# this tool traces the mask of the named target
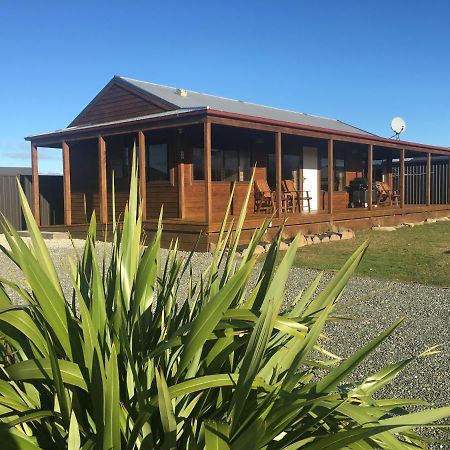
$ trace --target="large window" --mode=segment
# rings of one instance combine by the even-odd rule
[[[239,151],[239,156],[238,177],[238,181],[249,181],[251,176],[251,159],[250,152],[248,151]]]
[[[346,187],[346,178],[345,159],[334,159],[334,191],[345,191]],[[328,191],[328,158],[321,158],[320,161],[321,187],[321,191]]]
[[[326,158],[320,158],[320,189],[323,191],[327,192],[328,190],[328,159]]]
[[[204,152],[203,148],[193,148],[192,155],[192,174],[193,180],[204,180]]]
[[[337,191],[345,191],[346,185],[346,177],[345,164],[345,160],[341,159],[335,159],[334,162],[334,190]]]
[[[123,148],[121,155],[117,150],[113,153],[107,158],[109,171],[112,175],[113,173],[115,181],[120,183],[122,181],[126,182],[130,178],[131,172],[130,168],[131,154],[131,149],[128,147]]]
[[[302,165],[300,154],[296,153],[285,153],[282,158],[282,176],[283,180],[293,180],[296,187],[298,189],[300,188],[299,183],[299,171]]]
[[[148,156],[147,165],[148,177],[149,181],[165,181],[169,180],[168,150],[167,144],[158,144],[154,145],[148,145]]]
[[[211,175],[213,181],[248,181],[250,177],[250,153],[246,151],[212,149],[211,158]]]
[[[271,188],[275,189],[276,183],[276,160],[275,153],[268,153],[267,156],[267,179],[268,183]]]

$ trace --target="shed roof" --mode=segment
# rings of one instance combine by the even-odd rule
[[[189,108],[206,108],[224,112],[244,115],[273,120],[329,129],[339,131],[373,136],[373,134],[365,131],[336,119],[326,118],[318,116],[260,105],[258,104],[211,95],[188,90],[171,87],[125,77],[118,76],[117,78],[126,83],[147,93],[158,97],[180,109]],[[186,95],[179,95],[181,91]]]
[[[33,170],[29,167],[0,167],[0,176],[14,176],[27,175],[31,175]]]

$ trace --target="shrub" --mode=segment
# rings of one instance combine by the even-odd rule
[[[321,347],[322,331],[344,287],[364,254],[366,245],[361,246],[318,295],[314,295],[320,281],[320,276],[283,311],[285,286],[296,251],[295,241],[277,266],[276,261],[282,230],[278,232],[262,265],[256,267],[253,251],[268,227],[266,222],[256,232],[241,260],[235,258],[249,193],[236,224],[227,226],[229,207],[209,267],[195,280],[190,270],[190,256],[184,261],[174,242],[165,261],[160,259],[161,222],[149,246],[144,248],[134,164],[129,199],[120,227],[114,217],[110,258],[98,259],[95,215],[91,222],[82,255],[71,264],[72,298],[65,298],[59,277],[22,192],[22,203],[32,242],[27,246],[9,223],[3,227],[10,249],[2,249],[22,271],[27,287],[2,279],[0,286],[0,331],[1,335],[0,414],[2,449],[68,448],[139,449],[165,448],[208,449],[310,449],[365,448],[408,449],[422,447],[422,438],[412,430],[449,415],[449,407],[409,413],[403,408],[423,403],[404,399],[374,400],[373,394],[393,379],[409,361],[390,365],[359,383],[348,383],[349,374],[399,325],[399,321],[344,361]],[[187,298],[179,299],[181,282],[188,284]],[[23,304],[14,304],[11,291],[20,296]],[[256,271],[257,283],[250,281]]]

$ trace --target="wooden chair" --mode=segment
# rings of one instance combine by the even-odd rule
[[[392,190],[389,184],[385,182],[376,181],[376,202],[377,206],[399,206],[399,201],[400,195],[396,191]]]
[[[297,190],[295,186],[294,181],[289,179],[290,180],[283,180],[282,187],[283,185],[283,191],[287,194],[291,195],[293,203],[294,212],[296,208],[299,213],[303,210],[303,202],[306,201],[307,203],[308,212],[311,212],[310,202],[312,198],[309,193],[309,191],[301,191]]]
[[[269,187],[267,180],[254,180],[254,199],[255,197],[254,210],[256,212],[261,212],[272,213],[274,210],[274,206],[275,202],[274,200],[275,194]]]

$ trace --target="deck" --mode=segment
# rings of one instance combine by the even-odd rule
[[[318,211],[307,213],[291,213],[279,218],[273,218],[268,231],[268,238],[272,237],[280,226],[285,222],[285,236],[292,236],[300,232],[307,234],[312,233],[318,233],[329,230],[332,225],[339,227],[351,228],[355,230],[366,229],[376,225],[395,225],[404,222],[416,222],[431,218],[450,216],[450,205],[405,205],[405,207],[390,207],[374,208],[370,211],[366,208],[360,208],[340,210],[335,211],[331,214],[323,211]],[[169,246],[171,241],[178,239],[182,250],[190,250],[196,245],[198,251],[205,251],[209,248],[209,244],[216,241],[222,222],[222,217],[214,216],[212,222],[208,223],[201,219],[192,220],[173,218],[163,220],[163,234],[162,245],[165,247]],[[68,231],[75,238],[84,238],[88,224],[73,224],[71,225],[63,225],[41,226],[42,231]],[[244,223],[242,241],[248,240],[255,229],[261,225],[262,221],[270,216],[262,214],[249,214]],[[150,237],[157,228],[158,219],[144,221],[144,232]],[[102,225],[98,224],[99,239],[105,239],[105,232],[112,229],[111,224]],[[230,216],[229,223],[234,220],[235,224],[237,216]]]

